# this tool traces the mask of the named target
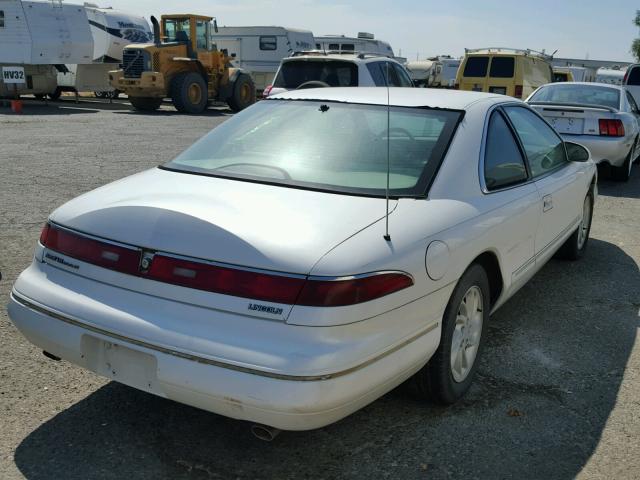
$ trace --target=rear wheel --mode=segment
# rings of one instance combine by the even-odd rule
[[[566,241],[560,249],[557,256],[569,260],[578,260],[583,256],[586,250],[589,237],[592,220],[594,199],[593,194],[590,190],[583,203],[583,211],[582,220],[578,227],[570,237]]]
[[[474,264],[463,274],[450,299],[443,316],[440,345],[427,365],[413,376],[408,385],[421,397],[428,398],[442,404],[452,404],[461,398],[468,390],[475,374],[482,350],[490,308],[490,294],[488,278],[484,269],[479,264]]]
[[[637,145],[637,138],[622,166],[618,167],[611,167],[612,177],[615,180],[624,182],[628,181],[630,177],[633,164],[635,161],[634,157]]]
[[[171,86],[171,98],[176,109],[180,112],[193,114],[202,112],[207,108],[208,102],[208,90],[207,85],[203,77],[199,73],[191,72],[186,72],[177,75],[172,81]]]
[[[162,98],[146,97],[128,97],[134,109],[141,111],[153,111],[157,110],[160,106],[162,102]]]
[[[226,100],[230,108],[235,112],[241,111],[256,102],[256,94],[255,85],[249,75],[245,74],[239,74],[234,84],[232,96]]]

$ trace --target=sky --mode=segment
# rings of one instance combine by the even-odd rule
[[[638,28],[633,25],[633,19],[640,4],[631,0],[544,0],[510,1],[482,0],[457,0],[452,2],[427,0],[396,0],[392,2],[373,0],[232,0],[227,2],[198,0],[104,0],[99,4],[147,17],[167,13],[195,13],[216,17],[220,26],[272,25],[308,29],[318,36],[329,34],[344,34],[353,36],[362,31],[374,33],[377,38],[388,41],[398,56],[402,55],[411,60],[438,55],[462,56],[465,48],[497,47],[528,48],[551,53],[557,50],[556,57],[622,61],[633,61],[630,49],[631,41],[640,35]]]

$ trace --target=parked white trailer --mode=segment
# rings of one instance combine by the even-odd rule
[[[24,68],[25,83],[7,85],[0,77],[0,96],[10,96],[26,94],[44,95],[52,93],[56,87],[58,69],[64,69],[63,65],[67,63],[81,63],[92,62],[93,42],[84,6],[53,2],[10,0],[0,0],[0,66],[18,66]]]
[[[219,50],[227,50],[229,56],[233,58],[232,62],[235,67],[242,68],[250,74],[259,92],[263,91],[266,86],[271,84],[282,59],[290,56],[295,52],[310,50],[314,48],[314,39],[312,31],[273,26],[262,26],[228,27],[224,26],[217,29],[218,31],[212,33],[212,41]]]
[[[604,83],[616,85],[622,85],[625,77],[626,69],[601,68],[597,70],[596,81],[598,83]]]
[[[84,6],[55,2],[46,2],[11,0],[0,0],[0,17],[3,25],[0,29],[0,63],[31,65],[50,65],[72,63],[86,63],[92,61],[93,43],[86,12]]]
[[[430,60],[422,60],[418,61],[412,61],[407,63],[406,67],[409,73],[411,78],[416,86],[421,87],[429,87],[433,69],[435,62]]]
[[[384,41],[375,39],[374,34],[365,32],[359,32],[357,37],[350,37],[343,35],[328,35],[315,37],[315,47],[317,50],[332,51],[344,51],[366,53],[372,53],[396,58],[394,52],[390,44]]]
[[[67,65],[67,72],[59,72],[58,77],[58,86],[60,91],[93,92],[102,97],[117,95],[109,81],[108,72],[117,69],[123,58],[123,49],[128,45],[136,43],[147,43],[153,41],[153,34],[146,18],[107,8],[100,8],[92,4],[85,4],[87,16],[93,40],[93,51],[92,62],[87,64]]]

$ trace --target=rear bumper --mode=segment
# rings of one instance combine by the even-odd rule
[[[420,328],[381,352],[371,339],[380,337],[380,332],[367,335],[361,324],[332,327],[298,327],[265,320],[256,320],[269,328],[293,330],[301,336],[331,335],[335,343],[331,351],[323,350],[323,341],[318,336],[318,346],[309,353],[309,338],[302,350],[291,350],[286,367],[280,369],[268,368],[268,351],[257,351],[265,344],[272,343],[267,335],[258,339],[250,328],[243,334],[247,350],[253,348],[253,364],[248,358],[242,363],[217,357],[228,345],[206,352],[191,351],[122,330],[117,331],[104,322],[95,323],[102,313],[95,310],[95,300],[85,298],[83,308],[76,304],[75,295],[71,291],[65,311],[46,305],[14,288],[8,308],[10,318],[27,339],[40,348],[98,374],[141,390],[229,417],[268,425],[286,430],[304,430],[318,428],[334,422],[361,408],[398,385],[422,367],[437,348],[440,337],[440,319],[425,321]],[[321,364],[328,368],[303,372],[294,369],[295,364]],[[354,329],[363,333],[359,346],[351,341],[340,343],[341,336],[351,337]],[[343,362],[355,348],[362,355],[358,362],[349,366]],[[131,314],[103,304],[113,318],[124,317]],[[48,278],[32,277],[30,281],[44,282],[40,287],[47,288]],[[184,306],[183,322],[189,319],[189,306]],[[385,318],[389,325],[394,325],[390,318]]]
[[[594,163],[608,163],[613,166],[618,167],[623,165],[633,145],[634,138],[630,136],[629,137],[609,138],[597,136],[585,135],[562,135],[564,140],[580,144],[589,149]]]
[[[109,71],[110,84],[113,88],[121,91],[131,96],[146,97],[165,97],[167,93],[166,82],[163,74],[159,72],[143,72],[140,78],[126,78],[123,70]]]

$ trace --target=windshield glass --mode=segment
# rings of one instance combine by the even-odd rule
[[[190,33],[190,24],[188,19],[182,20],[174,20],[164,19],[164,32],[165,38],[163,39],[167,42],[186,41],[190,40],[189,39]]]
[[[550,85],[539,90],[531,97],[530,102],[540,102],[560,104],[593,105],[617,109],[620,109],[620,93],[618,89],[601,86],[570,84],[563,85]]]
[[[277,88],[296,89],[304,83],[311,81],[318,81],[323,82],[332,87],[341,87],[358,86],[358,72],[357,67],[354,63],[336,60],[337,61],[312,60],[284,61],[275,79],[273,86]]]
[[[390,192],[392,196],[420,196],[424,194],[444,155],[461,113],[454,111],[396,107],[390,107],[390,130],[387,134],[387,107],[332,102],[265,100],[243,111],[213,130],[165,167],[176,170],[282,185],[324,190],[341,193],[384,196],[387,182],[387,144],[390,152]]]

